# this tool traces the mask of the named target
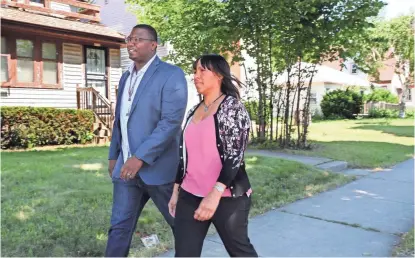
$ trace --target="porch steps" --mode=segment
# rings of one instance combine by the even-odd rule
[[[111,139],[111,132],[109,128],[105,127],[102,122],[101,123],[97,117],[95,117],[95,122],[93,123],[93,127],[94,137],[93,142],[96,144],[104,144],[108,143]]]

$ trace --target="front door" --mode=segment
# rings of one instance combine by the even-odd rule
[[[86,47],[86,87],[93,87],[103,96],[108,98],[107,82],[106,67],[106,50],[102,48],[92,47]]]

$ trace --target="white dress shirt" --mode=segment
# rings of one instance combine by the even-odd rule
[[[132,63],[128,69],[130,74],[125,83],[121,100],[120,120],[121,124],[122,151],[123,152],[124,164],[131,155],[129,147],[128,136],[128,123],[129,115],[134,98],[138,87],[145,73],[155,58],[157,56],[155,55],[137,72],[135,68],[135,63]]]

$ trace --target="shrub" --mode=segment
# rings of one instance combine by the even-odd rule
[[[357,92],[350,89],[342,90],[338,89],[325,94],[321,103],[321,108],[323,113],[326,118],[343,118],[352,119],[355,115],[360,113],[363,103],[363,98],[361,94]]]
[[[1,112],[1,148],[5,149],[14,147],[29,148],[37,146],[66,144],[85,143],[90,142],[93,138],[93,130],[94,115],[92,111],[86,110],[65,109],[45,108],[21,107],[2,107]]]
[[[371,118],[398,118],[399,116],[399,111],[397,110],[384,109],[372,108],[374,109],[370,109],[369,112],[368,117]]]
[[[399,98],[391,93],[389,90],[381,88],[372,88],[372,90],[370,94],[364,95],[364,101],[367,102],[380,102],[393,103],[395,104],[399,102]]]
[[[319,112],[315,112],[312,116],[312,120],[313,122],[318,121],[326,120],[325,119],[324,115],[323,115]]]

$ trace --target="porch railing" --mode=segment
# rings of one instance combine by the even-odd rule
[[[100,5],[92,4],[76,0],[46,0],[38,2],[34,1],[26,0],[1,0],[1,5],[6,6],[25,9],[40,12],[44,14],[55,16],[63,16],[67,18],[76,19],[84,19],[88,20],[92,22],[100,22]]]
[[[97,90],[92,87],[77,87],[76,96],[77,94],[77,105],[78,109],[88,110],[92,110],[102,123],[106,127],[112,132],[112,129],[114,117],[114,112],[115,110],[112,103],[107,99],[100,94]]]

